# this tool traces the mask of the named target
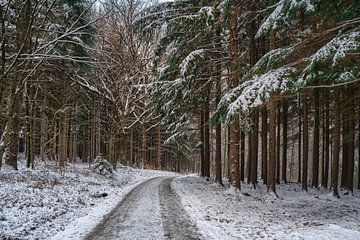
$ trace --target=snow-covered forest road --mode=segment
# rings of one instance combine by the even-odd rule
[[[114,209],[86,238],[87,240],[116,239],[200,239],[200,234],[197,232],[196,225],[192,223],[182,206],[178,197],[171,188],[172,177],[159,177],[147,180],[136,187],[124,197],[124,198]]]

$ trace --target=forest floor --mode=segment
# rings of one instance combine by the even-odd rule
[[[266,186],[259,184],[256,190],[249,188],[248,184],[243,184],[241,194],[228,186],[223,187],[207,179],[196,176],[177,177],[173,182],[173,187],[180,197],[182,204],[196,225],[204,239],[243,239],[250,240],[254,239],[295,240],[305,239],[322,240],[355,240],[360,239],[360,191],[356,190],[353,196],[344,191],[341,192],[341,199],[335,198],[326,190],[309,189],[308,193],[302,191],[299,184],[282,184],[278,186],[277,192],[280,199],[266,193]]]
[[[36,170],[26,169],[24,160],[20,160],[19,172],[4,166],[0,172],[0,239],[51,239],[59,239],[63,240],[76,239],[82,239],[123,199],[125,195],[138,185],[149,179],[160,176],[174,176],[174,173],[148,170],[143,170],[120,166],[117,171],[114,179],[106,178],[91,171],[88,164],[77,163],[68,165],[65,172],[61,172],[57,167],[41,162],[36,166]]]
[[[357,189],[352,195],[341,190],[341,199],[335,198],[325,189],[309,189],[308,193],[303,192],[300,185],[291,183],[279,185],[277,191],[280,199],[266,193],[266,187],[260,182],[256,190],[243,183],[241,192],[236,191],[225,181],[225,186],[221,186],[208,179],[194,175],[180,176],[173,173],[148,170],[142,170],[121,166],[117,171],[114,179],[106,178],[91,171],[88,165],[79,163],[68,165],[66,172],[60,172],[56,167],[42,163],[33,170],[25,169],[23,161],[20,170],[15,171],[5,167],[0,172],[0,239],[51,239],[55,240],[106,239],[221,239],[237,239],[316,240],[350,240],[360,239],[360,193]]]

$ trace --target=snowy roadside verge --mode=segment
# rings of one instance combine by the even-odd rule
[[[360,192],[356,189],[354,196],[342,194],[342,199],[333,198],[326,190],[319,190],[309,189],[309,193],[304,193],[298,184],[283,184],[278,187],[279,200],[267,194],[265,185],[260,184],[256,190],[250,189],[248,185],[243,184],[241,193],[237,192],[232,188],[220,186],[203,178],[195,176],[174,178],[173,187],[180,197],[182,203],[192,219],[205,239],[248,239],[307,240],[313,239],[320,240],[351,240],[360,239]]]
[[[90,170],[86,164],[72,164],[67,167],[67,171],[63,173],[51,166],[40,165],[35,171],[23,168],[17,171],[6,168],[0,169],[0,239],[51,239],[81,239],[98,223],[102,220],[102,217],[112,210],[121,199],[134,187],[147,179],[159,176],[170,176],[174,173],[135,169],[127,167],[120,167],[116,173],[116,179],[112,180],[94,173]],[[107,194],[107,197],[99,197],[103,194]]]

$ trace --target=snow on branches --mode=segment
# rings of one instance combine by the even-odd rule
[[[332,58],[332,62],[331,66],[333,67],[337,66],[340,60],[346,57],[347,53],[356,52],[360,51],[360,31],[352,31],[354,32],[347,33],[335,38],[316,52],[313,56],[311,56],[309,68],[312,70],[316,68],[317,65],[331,58]]]
[[[305,13],[311,13],[315,11],[316,7],[316,4],[320,1],[316,0],[281,0],[280,2],[275,5],[275,8],[271,13],[263,22],[259,28],[258,33],[257,31],[256,37],[259,37],[265,34],[270,31],[270,30],[275,29],[281,24],[287,21],[290,16],[295,12],[301,10],[301,9],[305,11]]]
[[[191,52],[186,56],[180,64],[179,66],[180,70],[180,74],[184,77],[190,72],[190,70],[197,66],[195,62],[199,60],[204,58],[204,51],[203,49],[199,49]]]
[[[280,67],[282,68],[275,69],[261,75],[256,75],[252,77],[248,80],[244,82],[224,96],[221,101],[219,105],[218,110],[221,108],[226,108],[226,114],[225,121],[229,122],[235,114],[242,113],[247,113],[253,108],[260,106],[269,100],[272,93],[284,93],[292,90],[293,81],[296,70],[295,68],[287,67]]]
[[[265,54],[255,65],[252,70],[252,72],[253,72],[259,69],[269,70],[273,68],[274,66],[282,61],[288,57],[292,52],[294,48],[293,47],[289,47],[287,48],[280,48],[272,50]]]

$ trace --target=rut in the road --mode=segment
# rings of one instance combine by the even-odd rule
[[[103,221],[97,226],[93,230],[85,239],[90,240],[141,239],[154,239],[158,240],[165,239],[184,240],[201,239],[200,235],[197,231],[195,224],[190,221],[189,217],[183,208],[178,197],[171,189],[171,182],[173,178],[153,178],[141,184],[128,193],[125,197],[109,215],[105,217]]]
[[[96,226],[93,230],[85,239],[88,240],[120,240],[127,239],[131,240],[142,239],[163,239],[162,221],[160,213],[158,191],[159,185],[163,178],[153,178],[142,183],[129,192],[124,198],[100,224]]]
[[[201,239],[201,235],[199,234],[196,226],[190,219],[188,215],[182,206],[179,198],[173,190],[172,191],[171,184],[173,178],[168,178],[163,180],[160,184],[159,194],[160,196],[160,200],[161,214],[163,219],[163,223],[165,235],[166,239],[183,240],[190,240]]]

